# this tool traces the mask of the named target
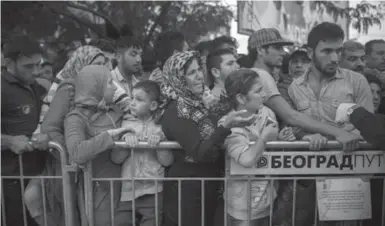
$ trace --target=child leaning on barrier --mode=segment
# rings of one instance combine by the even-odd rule
[[[164,177],[164,167],[171,165],[173,161],[173,156],[171,150],[158,149],[154,150],[161,140],[165,140],[165,135],[163,134],[161,126],[156,123],[154,118],[160,101],[160,86],[155,82],[147,80],[148,81],[142,81],[136,84],[133,89],[133,99],[130,107],[131,115],[126,115],[122,123],[122,128],[128,128],[130,132],[123,135],[123,138],[131,148],[135,148],[139,141],[147,141],[152,148],[150,149],[136,149],[132,156],[129,151],[117,151],[112,154],[112,160],[119,164],[123,162],[122,170],[121,174],[123,178],[150,178],[158,179]],[[155,225],[155,215],[158,214],[159,223],[162,215],[162,183],[160,180],[156,185],[155,180],[136,180],[134,185],[130,179],[122,182],[121,201],[119,209],[120,214],[127,214],[132,215],[132,202],[135,198],[135,212],[141,214],[141,220],[140,225]],[[158,199],[158,207],[156,210],[155,203],[156,196]]]
[[[227,154],[231,157],[231,161],[245,168],[253,167],[258,163],[265,149],[266,142],[277,140],[278,136],[278,127],[274,113],[270,109],[263,105],[265,94],[264,90],[257,72],[249,69],[240,69],[226,77],[225,86],[228,97],[234,111],[247,109],[246,118],[253,114],[257,114],[257,119],[252,125],[241,128],[235,128],[231,129],[232,133],[226,138],[224,144]],[[227,200],[227,212],[230,218],[231,226],[247,225],[248,218],[250,209],[250,225],[269,225],[269,219],[270,207],[274,202],[277,195],[276,191],[278,184],[274,182],[273,187],[270,181],[266,180],[254,180],[250,181],[250,192],[246,191],[249,187],[247,180],[228,180],[227,192],[224,196]],[[226,116],[225,116],[217,123],[220,125]],[[250,199],[250,208],[247,207]],[[249,194],[252,198],[247,198]]]

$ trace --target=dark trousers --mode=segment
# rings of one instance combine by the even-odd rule
[[[21,183],[20,180],[6,179],[2,179],[2,189],[3,195],[4,201],[3,199],[4,204],[1,209],[5,208],[2,211],[2,220],[1,225],[6,226],[22,226],[26,225],[31,226],[38,226],[34,220],[30,216],[26,208],[26,224],[24,224],[23,207],[23,195],[21,187]],[[28,184],[29,180],[25,179],[24,182],[24,188]],[[5,213],[5,219],[3,218]]]

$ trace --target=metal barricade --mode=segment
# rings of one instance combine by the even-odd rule
[[[39,179],[41,180],[43,200],[44,221],[44,225],[48,225],[47,222],[47,213],[46,194],[44,181],[50,179],[60,179],[62,180],[64,207],[64,212],[63,214],[66,226],[75,226],[75,199],[73,187],[74,180],[70,173],[75,171],[73,166],[69,165],[67,152],[65,148],[58,143],[54,142],[49,142],[49,150],[59,152],[61,165],[62,176],[25,176],[23,170],[22,155],[19,155],[19,160],[20,176],[1,176],[2,182],[5,180],[20,180],[22,194],[20,194],[23,198],[26,186],[24,180],[27,179]],[[6,226],[5,211],[7,207],[5,204],[3,195],[3,186],[2,189],[2,196],[1,200],[2,204],[2,225]],[[21,217],[23,217],[24,225],[27,225],[26,208],[24,199],[22,199],[23,208]]]
[[[178,185],[178,225],[181,225],[181,190],[183,181],[201,181],[202,209],[202,213],[201,226],[205,225],[204,219],[205,213],[204,200],[205,186],[205,182],[214,181],[222,181],[224,184],[224,214],[223,225],[230,225],[227,213],[227,198],[226,193],[228,182],[232,180],[247,180],[249,188],[246,194],[250,197],[251,182],[257,180],[266,180],[270,181],[271,189],[274,189],[273,182],[278,181],[293,181],[293,202],[291,220],[293,225],[295,225],[296,211],[296,191],[297,181],[302,180],[314,180],[334,178],[358,178],[365,177],[381,179],[385,181],[384,175],[385,169],[385,159],[383,151],[371,151],[372,146],[364,141],[360,143],[360,151],[345,153],[339,150],[342,146],[336,141],[329,141],[323,151],[301,151],[297,149],[305,149],[309,147],[309,142],[301,141],[289,142],[277,141],[273,142],[268,142],[266,148],[268,149],[259,160],[255,167],[244,169],[238,168],[232,164],[229,158],[226,161],[226,176],[223,178],[193,178],[183,177],[172,178],[168,177],[164,178],[92,178],[92,163],[88,163],[83,170],[84,174],[85,204],[87,219],[86,225],[90,226],[94,224],[93,182],[100,181],[110,181],[111,202],[114,196],[120,194],[113,194],[113,182],[131,180],[134,187],[133,190],[135,195],[135,180],[146,181],[155,181],[157,187],[160,181],[177,181]],[[125,142],[115,142],[115,147],[126,148],[131,151],[131,157],[137,151],[141,149],[151,149],[147,142],[139,142],[138,146],[130,150],[128,146]],[[174,142],[166,141],[159,144],[156,149],[181,149],[180,145]],[[385,189],[383,186],[382,197],[382,206],[381,225],[385,226]],[[314,159],[315,165],[296,162],[288,166],[288,158],[292,163],[294,158],[305,161]],[[270,204],[269,225],[273,226],[273,221],[274,205]],[[317,208],[317,200],[315,200],[315,207],[314,225],[318,225]],[[132,200],[132,218],[135,223],[135,199]],[[114,225],[114,207],[111,203],[111,226]],[[363,221],[350,222],[349,226],[353,226],[363,225]],[[250,198],[247,204],[248,218],[248,223],[250,223]],[[156,225],[162,225],[160,220],[156,214]],[[155,210],[157,214],[158,208],[157,201],[155,201]],[[343,225],[349,225],[341,222],[332,226]],[[334,159],[342,159],[342,162],[335,162]],[[269,202],[274,203],[272,195]],[[378,160],[378,165],[374,164],[375,159]],[[327,167],[328,163],[335,167]],[[330,161],[333,157],[333,163],[325,162]],[[379,176],[373,176],[373,174],[382,174]],[[255,176],[265,176],[258,178]],[[136,171],[133,167],[132,172]]]

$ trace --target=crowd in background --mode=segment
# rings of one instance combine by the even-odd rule
[[[58,70],[54,69],[54,62],[44,59],[39,43],[23,35],[14,36],[3,46],[1,78],[2,132],[2,176],[37,175],[61,176],[60,157],[55,153],[32,151],[47,149],[47,141],[55,141],[67,148],[70,161],[80,166],[92,162],[93,178],[211,178],[225,177],[225,157],[242,167],[247,168],[255,166],[264,151],[267,142],[279,140],[290,141],[300,140],[308,141],[310,150],[321,150],[329,140],[337,140],[344,151],[356,150],[363,139],[380,148],[380,143],[360,133],[359,118],[355,122],[336,118],[340,104],[348,104],[352,111],[358,108],[366,112],[379,115],[385,114],[385,40],[372,40],[364,44],[352,40],[345,41],[345,34],[337,24],[325,22],[314,27],[308,34],[308,43],[289,53],[284,48],[294,44],[289,40],[285,40],[275,28],[260,29],[249,37],[247,55],[237,54],[237,41],[231,37],[223,36],[189,47],[181,32],[168,31],[159,35],[152,49],[143,52],[141,42],[133,36],[122,37],[113,45],[103,40],[93,41],[70,52],[65,64]],[[93,182],[93,194],[95,225],[110,225],[113,217],[115,225],[155,225],[156,217],[165,226],[174,226],[181,222],[183,226],[212,225],[224,225],[224,218],[228,216],[229,225],[269,225],[271,206],[273,213],[273,225],[291,225],[292,202],[296,200],[296,225],[308,226],[315,222],[315,180],[301,180],[296,182],[297,192],[293,195],[293,182],[264,180],[260,178],[249,185],[246,180],[229,181],[224,195],[224,183],[217,181],[205,181],[203,189],[200,181],[188,180],[180,184],[172,181],[156,183],[150,180],[128,181],[114,181],[112,190],[108,181]],[[21,186],[21,180],[7,180],[2,181],[5,209],[2,213],[7,225],[24,225],[21,215],[24,203],[28,211],[28,225],[44,225],[45,220],[51,225],[64,225],[62,185],[60,180],[25,180]],[[372,179],[371,183],[372,219],[364,221],[364,225],[381,225],[383,183],[381,179]],[[77,222],[86,225],[85,192],[82,182],[83,178],[78,176],[76,186]],[[147,141],[152,148],[137,150],[132,157],[130,152],[113,145],[118,140],[124,140],[130,148],[135,148],[140,141]],[[158,144],[166,139],[181,144],[182,150],[159,149]],[[318,225],[337,225],[332,221],[320,221]],[[23,168],[18,164],[21,153]]]

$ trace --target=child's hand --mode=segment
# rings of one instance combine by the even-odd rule
[[[139,142],[139,138],[138,140],[137,136],[130,134],[126,134],[124,137],[124,139],[127,145],[129,145],[129,147],[133,148],[137,146]]]
[[[278,136],[278,139],[281,140],[288,141],[292,141],[296,140],[296,137],[294,135],[294,131],[293,133],[292,127],[284,127],[280,132]]]
[[[325,144],[326,146],[327,141],[328,141],[326,137],[323,136],[318,133],[317,134],[305,135],[302,139],[302,140],[307,141],[311,142],[310,143],[309,149],[312,150],[320,150]]]
[[[270,141],[274,141],[277,140],[278,132],[278,127],[276,123],[271,123],[269,124],[263,128],[261,135],[261,138],[266,142]]]
[[[150,147],[154,148],[154,147],[158,146],[158,145],[160,142],[160,136],[156,135],[152,135],[148,138],[148,142],[150,146]]]

